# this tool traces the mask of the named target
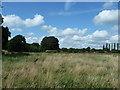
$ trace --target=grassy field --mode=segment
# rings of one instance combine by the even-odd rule
[[[85,54],[79,53],[31,53],[28,55],[11,55],[1,57],[3,58],[2,66],[3,68],[2,74],[3,88],[117,88],[118,86],[118,55],[108,54],[102,54],[98,53],[94,54],[90,53],[83,53]],[[35,60],[38,59],[38,60],[35,64],[34,60]]]

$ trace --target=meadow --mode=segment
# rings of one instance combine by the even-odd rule
[[[20,55],[20,54],[7,55],[3,55],[2,58],[2,82],[3,88],[117,88],[118,86],[118,54],[114,54],[96,53],[31,53],[27,54],[28,53]],[[34,62],[37,58],[39,60],[35,62]]]

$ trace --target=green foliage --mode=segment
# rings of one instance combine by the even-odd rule
[[[39,47],[39,43],[32,43],[33,46],[38,47]]]
[[[0,16],[0,26],[3,22],[3,19],[1,13]]]
[[[44,37],[42,41],[41,42],[41,46],[46,50],[58,50],[59,48],[59,46],[58,41],[59,43],[58,39],[53,36],[48,36],[50,37]]]
[[[89,47],[87,47],[86,50],[88,52],[90,52],[91,48]]]
[[[38,52],[39,51],[39,47],[38,49],[39,46],[36,46],[37,44],[26,44],[27,46],[27,51],[30,52]],[[38,44],[38,45],[39,45],[40,44]]]
[[[22,52],[27,50],[25,37],[21,35],[18,35],[14,37],[8,42],[8,51]]]
[[[64,52],[68,52],[68,49],[66,48],[61,48],[60,51]]]
[[[5,50],[7,49],[8,37],[12,36],[11,35],[11,33],[9,31],[8,27],[2,27],[2,49],[6,49]]]
[[[26,46],[27,44],[27,52],[43,52],[45,50],[37,43],[35,43],[29,44],[27,42]]]

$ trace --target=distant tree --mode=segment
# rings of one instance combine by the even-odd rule
[[[119,43],[117,43],[117,50],[119,50]]]
[[[27,51],[32,52],[39,52],[40,51],[40,47],[39,43],[35,43],[29,44],[27,42]]]
[[[39,52],[44,52],[44,49],[40,44],[39,48]]]
[[[103,44],[103,50],[105,50],[105,46]]]
[[[82,52],[86,52],[86,49],[84,48],[81,49]]]
[[[86,51],[90,52],[91,48],[89,46],[88,48],[87,46]]]
[[[116,43],[114,43],[114,50],[116,50]]]
[[[108,47],[109,51],[111,50],[110,47],[110,43],[109,45],[109,49]]]
[[[74,48],[70,48],[69,47],[68,52],[72,53],[76,50]]]
[[[32,43],[33,46],[39,47],[39,43]]]
[[[25,37],[21,35],[18,35],[14,37],[8,42],[8,49],[9,51],[13,51],[17,52],[26,51],[27,49]]]
[[[106,49],[108,49],[108,43],[106,43]]]
[[[66,48],[61,48],[61,51],[66,52],[68,52],[68,49]]]
[[[7,49],[8,37],[12,36],[11,35],[11,33],[9,31],[8,27],[3,27],[2,25],[2,49]]]
[[[53,36],[48,36],[50,37],[44,37],[42,41],[41,40],[41,45],[43,49],[48,50],[58,50],[59,49],[59,45],[58,41],[59,43],[58,39]]]
[[[95,52],[96,50],[97,49],[93,48],[92,47],[91,52]]]
[[[111,50],[113,50],[113,46],[114,46],[112,42],[111,44]]]

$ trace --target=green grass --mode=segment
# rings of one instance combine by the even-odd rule
[[[118,66],[118,56],[115,56],[114,58],[113,54],[105,54],[81,53],[32,53],[26,54],[28,53],[22,54],[18,53],[14,53],[14,56],[13,54],[5,56],[2,57],[3,61],[2,63],[3,69],[2,74],[3,88],[117,88],[118,86],[118,72],[117,74]],[[34,61],[35,59],[39,59],[38,60],[35,64]]]

